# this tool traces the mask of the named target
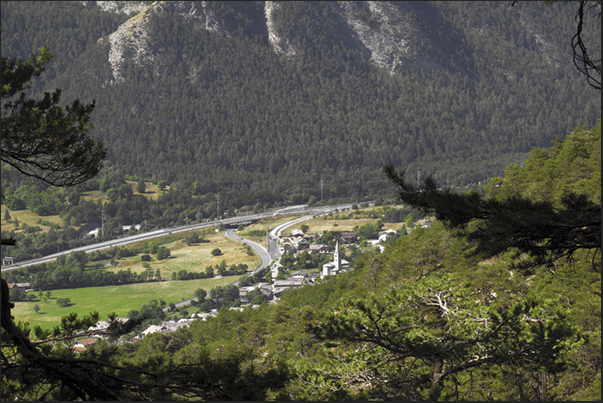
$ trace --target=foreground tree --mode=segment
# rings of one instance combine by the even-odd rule
[[[554,301],[532,300],[511,297],[497,298],[475,295],[472,285],[463,285],[462,281],[451,277],[440,280],[430,280],[407,284],[401,288],[392,289],[385,295],[373,295],[367,299],[348,299],[311,328],[320,339],[333,342],[335,346],[341,347],[353,342],[354,360],[365,361],[366,369],[376,379],[388,379],[377,386],[388,399],[415,400],[482,400],[477,387],[480,378],[475,371],[484,368],[519,368],[523,371],[557,373],[565,369],[563,361],[559,359],[570,346],[580,345],[582,341]],[[546,400],[546,396],[537,396],[538,400]]]
[[[593,129],[578,129],[564,141],[558,141],[552,150],[534,150],[526,166],[554,165],[562,167],[558,172],[536,173],[527,169],[510,171],[510,178],[494,178],[488,187],[495,189],[510,187],[507,183],[512,182],[514,187],[521,187],[521,181],[533,183],[538,180],[538,175],[548,175],[548,184],[563,180],[560,176],[574,165],[576,170],[575,176],[595,179],[581,182],[582,189],[574,183],[558,183],[556,187],[564,190],[552,197],[554,189],[551,185],[533,192],[545,195],[529,197],[517,192],[498,193],[496,189],[489,197],[473,192],[458,194],[447,188],[439,189],[432,177],[425,177],[422,187],[413,186],[405,177],[403,171],[398,171],[391,165],[384,166],[384,171],[388,178],[398,186],[398,195],[401,201],[419,209],[426,214],[431,214],[461,235],[477,242],[476,253],[485,258],[492,257],[507,251],[514,252],[518,260],[516,266],[526,269],[544,265],[552,269],[564,262],[571,262],[577,254],[587,253],[592,260],[594,269],[599,270],[596,262],[600,262],[601,234],[600,176],[597,190],[589,187],[596,186],[596,173],[600,171],[600,123]],[[525,179],[516,179],[512,177],[525,177]],[[569,174],[565,180],[572,180]]]
[[[52,56],[46,47],[39,54],[26,61],[2,57],[1,62],[2,85],[1,90],[1,162],[8,164],[24,174],[55,186],[72,186],[82,183],[95,176],[101,168],[106,152],[102,141],[88,136],[91,127],[90,115],[94,107],[94,102],[87,105],[77,100],[65,107],[59,106],[61,89],[45,94],[41,100],[28,99],[24,92],[31,86],[30,82],[34,76],[40,76]]]
[[[400,400],[542,400],[584,396],[600,398],[600,329],[600,169],[600,123],[593,129],[578,128],[564,140],[557,140],[551,149],[535,149],[522,167],[510,166],[503,177],[493,179],[483,195],[473,192],[458,194],[449,189],[439,189],[432,178],[426,178],[420,187],[414,186],[390,165],[384,168],[389,179],[398,186],[400,200],[435,217],[447,228],[446,242],[467,245],[461,250],[448,249],[449,257],[427,259],[428,244],[420,244],[421,231],[415,231],[412,244],[397,243],[395,253],[377,258],[353,271],[365,274],[371,285],[385,281],[387,293],[382,288],[365,298],[347,298],[310,326],[317,337],[327,343],[335,369],[305,370],[302,383],[318,383],[326,388],[337,384],[332,393],[355,391],[368,399]],[[577,374],[574,368],[581,365],[594,369]],[[593,308],[592,317],[576,301]],[[441,252],[443,244],[435,242],[432,250]],[[429,242],[436,241],[433,226]]]
[[[576,14],[577,25],[576,34],[572,37],[573,59],[574,64],[578,70],[585,75],[589,84],[596,89],[601,90],[601,51],[599,48],[598,54],[592,55],[592,49],[587,48],[583,38],[583,27],[587,13],[590,13],[593,18],[600,22],[601,14],[601,1],[580,1],[578,10]]]

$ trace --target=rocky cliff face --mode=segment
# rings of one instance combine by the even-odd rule
[[[441,67],[436,63],[418,52],[418,38],[423,36],[421,31],[413,22],[409,16],[411,9],[404,3],[393,4],[389,2],[373,1],[362,2],[348,1],[332,2],[333,7],[345,21],[361,45],[368,51],[371,62],[380,67],[388,69],[393,73],[398,68],[424,68],[429,69]]]
[[[278,33],[274,26],[274,10],[280,7],[279,2],[269,1],[265,1],[265,20],[268,33],[268,41],[276,53],[283,55],[286,57],[292,57],[296,54],[295,50],[285,37]]]
[[[118,82],[122,80],[120,70],[120,66],[125,58],[131,58],[137,63],[141,63],[154,60],[154,53],[150,48],[150,40],[147,27],[149,13],[153,11],[153,7],[149,6],[141,10],[133,17],[120,26],[117,31],[110,35],[108,39],[110,44],[109,57],[108,61],[111,66],[114,78]]]
[[[175,13],[190,24],[227,37],[229,32],[205,1],[200,2],[192,1],[172,1],[167,2],[154,2],[146,7],[139,2],[120,2],[137,4],[125,4],[120,8],[108,8],[103,4],[98,5],[112,11],[121,12],[127,10],[138,11],[134,16],[121,25],[117,31],[110,35],[108,39],[110,44],[109,60],[116,82],[121,80],[120,64],[128,57],[137,64],[153,64],[156,55],[164,50],[154,45],[154,41],[148,32],[149,17],[153,14]],[[100,3],[112,3],[110,2],[96,2]]]
[[[278,54],[286,58],[295,58],[297,51],[292,45],[292,40],[276,29],[275,18],[275,11],[283,5],[279,2],[271,1],[263,2],[263,15],[254,14],[251,7],[231,2],[182,1],[154,2],[148,5],[143,2],[130,2],[126,1],[110,2],[98,1],[97,6],[108,11],[135,14],[108,38],[110,45],[109,60],[115,81],[121,81],[120,64],[127,58],[138,64],[152,64],[157,53],[163,50],[153,45],[153,38],[149,35],[148,22],[151,14],[174,13],[192,25],[222,36],[240,35],[250,31],[250,24],[256,32],[265,32],[266,44]],[[412,18],[411,6],[402,3],[369,1],[365,2],[348,1],[326,2],[338,20],[333,22],[342,28],[340,34],[345,44],[361,50],[372,63],[393,73],[398,69],[408,69],[421,68],[425,69],[442,68],[439,64],[419,52],[419,37],[425,40],[425,36]],[[228,7],[230,12],[224,12],[223,7]]]

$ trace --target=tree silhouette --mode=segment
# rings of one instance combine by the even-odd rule
[[[430,176],[424,178],[422,187],[417,187],[406,181],[403,170],[399,172],[390,164],[384,167],[385,175],[399,187],[398,196],[401,201],[421,210],[424,214],[433,214],[449,227],[477,242],[476,252],[485,258],[495,256],[506,251],[514,251],[517,258],[522,254],[526,254],[532,259],[524,259],[518,266],[525,269],[541,265],[552,267],[559,260],[564,258],[570,261],[576,252],[583,250],[592,252],[593,258],[600,254],[601,242],[601,207],[590,201],[584,195],[568,194],[562,199],[562,208],[555,208],[550,201],[538,202],[516,197],[501,201],[492,199],[487,199],[475,192],[457,194],[448,189],[438,189],[435,180]]]
[[[601,1],[580,1],[579,7],[576,16],[578,24],[576,30],[576,34],[572,37],[573,61],[577,69],[586,76],[589,84],[600,91],[601,87],[601,64],[600,49],[598,57],[592,58],[592,53],[588,50],[583,38],[582,31],[585,18],[585,9],[591,10],[595,18],[600,22],[601,12]]]
[[[576,32],[571,40],[573,52],[573,63],[580,72],[586,76],[588,84],[596,89],[601,90],[601,54],[599,48],[598,58],[592,54],[592,47],[590,50],[584,42],[583,27],[586,20],[586,16],[589,12],[595,20],[600,21],[601,13],[601,1],[579,1],[578,9],[574,17],[577,23]],[[551,4],[559,1],[545,1],[545,4]],[[518,3],[518,1],[513,1],[512,6]]]
[[[26,98],[25,90],[31,86],[30,81],[35,76],[39,76],[52,56],[47,48],[42,48],[38,56],[33,56],[27,61],[2,57],[1,62],[2,85],[1,94],[1,161],[10,165],[24,174],[55,186],[73,186],[82,183],[95,176],[101,168],[106,151],[101,140],[87,136],[93,124],[89,121],[95,103],[83,104],[77,99],[70,105],[63,107],[58,105],[62,91],[58,89],[51,93],[45,93],[43,99],[38,101]]]

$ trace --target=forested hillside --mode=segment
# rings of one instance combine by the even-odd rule
[[[201,351],[218,358],[246,356],[260,374],[269,369],[287,367],[289,378],[282,388],[268,392],[268,397],[299,400],[601,400],[601,343],[600,252],[583,250],[569,259],[559,259],[553,267],[533,267],[528,271],[522,270],[509,250],[491,259],[481,260],[475,253],[475,243],[437,223],[432,227],[418,229],[381,253],[366,255],[356,262],[353,272],[284,295],[277,305],[237,312],[224,312],[217,318],[195,324],[170,336],[155,335],[125,349],[121,362],[159,369],[194,361],[194,354]],[[550,148],[533,150],[524,167],[510,166],[503,178],[494,179],[488,186],[494,191],[488,197],[501,200],[519,197],[557,204],[569,191],[600,203],[600,167],[601,123],[593,128],[579,128]],[[168,345],[175,353],[161,360],[148,358],[148,351],[163,351]]]
[[[70,360],[76,377],[92,380],[85,385],[104,385],[98,390],[46,385],[30,372],[7,386],[20,396],[36,399],[49,386],[49,396],[59,400],[72,400],[89,392],[126,399],[288,400],[317,401],[339,400],[520,401],[601,401],[601,350],[600,249],[576,251],[571,258],[562,257],[552,266],[521,267],[524,256],[516,258],[511,247],[484,261],[475,251],[478,245],[461,232],[449,230],[441,221],[430,226],[417,229],[386,247],[385,251],[365,254],[356,259],[353,270],[283,294],[278,303],[237,311],[222,309],[219,315],[167,334],[153,333],[134,343],[100,344],[79,354],[79,361],[57,344],[50,354],[54,364]],[[600,204],[600,176],[601,122],[595,128],[579,127],[549,148],[533,150],[523,166],[512,166],[488,184],[488,199],[509,200],[520,198],[558,205],[570,193]],[[65,330],[77,325],[76,317],[64,322]],[[34,364],[27,367],[42,374],[49,373]],[[59,379],[73,379],[59,371]],[[19,372],[9,372],[7,380]]]
[[[405,209],[416,208],[432,223],[386,243],[382,252],[347,249],[353,269],[283,293],[277,304],[264,303],[238,311],[228,309],[238,291],[235,286],[198,292],[199,308],[221,307],[219,313],[167,334],[157,332],[138,339],[141,323],[166,315],[159,300],[148,302],[122,322],[109,312],[92,312],[85,319],[70,313],[50,332],[15,318],[6,279],[2,280],[2,400],[316,400],[601,401],[601,96],[573,66],[570,41],[576,30],[574,3],[443,2],[1,2],[3,77],[6,57],[26,58],[45,45],[57,56],[30,90],[35,95],[62,87],[63,102],[96,100],[93,131],[108,147],[108,162],[97,177],[70,189],[32,183],[13,166],[2,165],[3,238],[17,241],[2,252],[18,261],[91,242],[81,236],[102,217],[107,238],[125,233],[124,224],[142,224],[141,230],[289,204],[313,203],[344,198],[385,204],[396,192]],[[107,273],[102,263],[85,270],[86,255],[81,253],[9,277],[18,282],[27,280],[43,289],[140,282],[161,278],[161,271]],[[77,334],[109,316],[108,338],[78,353],[70,346]],[[600,57],[600,21],[584,25],[593,57]],[[16,222],[10,213],[27,209],[38,219],[49,230]],[[171,250],[150,242],[141,253],[154,253],[167,259]],[[3,82],[3,124],[10,110],[10,88]],[[90,256],[116,259],[128,249],[116,248]],[[183,280],[190,274],[178,267],[171,278]],[[228,274],[241,274],[247,269],[233,264]],[[152,181],[155,198],[146,193]],[[13,124],[13,135],[24,128]]]
[[[122,360],[159,369],[190,359],[193,351],[213,351],[216,358],[246,353],[256,369],[279,367],[278,363],[289,367],[289,380],[277,396],[283,399],[306,400],[416,400],[600,400],[601,343],[600,254],[583,251],[572,259],[558,261],[554,268],[537,267],[528,272],[518,269],[510,252],[483,262],[472,253],[476,244],[438,225],[417,230],[380,254],[367,255],[357,262],[353,272],[285,295],[277,306],[263,306],[258,310],[226,313],[173,335],[152,337],[131,348]],[[490,183],[500,191],[494,197],[501,199],[519,197],[557,203],[569,191],[595,201],[600,199],[600,159],[601,135],[598,127],[578,129],[551,148],[534,150],[523,168],[510,167],[502,181]],[[146,350],[160,351],[170,345],[175,351],[174,358],[156,365],[157,358],[145,359]],[[535,194],[535,189],[547,189],[549,177],[564,191]]]
[[[33,90],[62,88],[66,102],[73,99],[96,100],[93,134],[103,139],[108,149],[108,163],[122,173],[155,182],[162,180],[193,195],[221,196],[224,207],[283,201],[306,202],[310,196],[321,197],[321,179],[325,198],[386,195],[387,184],[379,168],[387,161],[411,171],[433,174],[440,183],[456,186],[476,185],[500,174],[507,164],[523,162],[532,146],[547,147],[553,139],[582,123],[593,125],[600,116],[600,94],[589,90],[581,75],[572,67],[569,41],[575,29],[571,5],[499,2],[412,2],[406,3],[282,2],[208,2],[197,8],[193,2],[157,2],[127,15],[113,10],[104,11],[94,2],[2,2],[2,55],[25,58],[42,46],[48,46],[56,57]]]

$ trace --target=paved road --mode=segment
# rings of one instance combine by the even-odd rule
[[[232,224],[281,215],[296,214],[302,212],[309,213],[309,215],[283,223],[271,230],[267,238],[268,250],[257,243],[237,237],[232,229],[225,231],[225,235],[235,240],[240,241],[251,246],[260,257],[261,261],[260,265],[248,275],[252,275],[269,265],[272,261],[280,257],[277,240],[283,229],[316,216],[322,215],[337,210],[351,209],[351,203],[330,206],[310,207],[303,205],[293,206],[266,213],[241,216],[215,221],[158,230],[146,233],[138,234],[95,244],[72,249],[40,258],[16,263],[8,267],[2,267],[1,272],[12,270],[55,260],[62,255],[67,255],[74,251],[83,251],[87,253],[99,250],[125,245],[171,234],[224,224]],[[196,297],[175,304],[177,308],[190,304]],[[239,281],[235,281],[230,285],[238,285]],[[170,308],[165,306],[164,311]]]
[[[262,269],[266,267],[271,263],[272,259],[266,248],[259,244],[255,242],[241,238],[240,238],[235,234],[235,230],[228,230],[224,232],[226,236],[238,242],[251,246],[259,256],[261,260],[260,264],[248,275],[252,275],[258,272]]]
[[[277,240],[280,236],[283,229],[298,223],[312,218],[314,216],[310,215],[283,223],[271,230],[268,236],[269,241],[268,246],[271,251],[277,251],[273,254],[268,252],[268,250],[258,243],[238,237],[235,233],[235,230],[230,229],[224,232],[227,237],[241,243],[251,246],[260,257],[261,261],[259,265],[251,272],[246,275],[250,276],[253,275],[269,265],[273,260],[275,258],[280,258],[280,253]],[[196,301],[197,297],[195,297],[181,301],[174,305],[178,308],[189,305],[192,301]],[[233,285],[238,286],[241,280],[237,280],[228,285]],[[167,311],[170,307],[166,307],[162,310]]]
[[[235,217],[214,221],[163,229],[150,232],[125,237],[90,245],[80,247],[64,251],[36,259],[21,262],[17,262],[10,266],[2,267],[2,272],[39,264],[56,260],[57,257],[69,254],[74,251],[83,251],[87,253],[96,251],[125,245],[171,234],[219,225],[221,223],[225,225],[231,224],[235,224],[251,220],[257,220],[268,217],[292,214],[303,212],[311,213],[315,215],[325,214],[336,209],[340,210],[351,208],[351,204],[343,204],[339,205],[310,207],[304,205],[292,206],[269,212]],[[270,245],[271,256],[273,256],[274,251]]]

